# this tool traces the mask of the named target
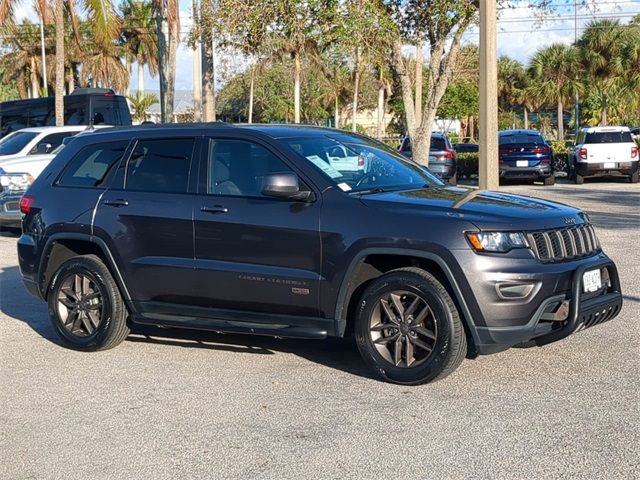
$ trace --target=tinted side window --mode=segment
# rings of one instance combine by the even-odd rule
[[[209,144],[208,155],[208,162],[207,193],[221,195],[230,195],[254,197],[261,197],[262,178],[269,173],[286,172],[292,171],[285,163],[264,147],[247,141],[224,139],[212,139]]]
[[[70,187],[90,187],[103,186],[109,173],[121,158],[125,151],[129,142],[127,141],[117,141],[115,142],[95,144],[83,148],[74,156],[65,169],[57,184],[61,186]]]
[[[171,138],[169,139],[159,139],[139,140],[127,164],[125,189],[139,191],[175,193],[186,193],[188,189],[188,180],[191,161],[195,142],[194,138]]]

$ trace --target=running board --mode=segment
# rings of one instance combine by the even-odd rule
[[[268,323],[231,319],[217,319],[160,313],[154,314],[150,313],[132,314],[131,319],[134,324],[154,326],[164,328],[180,328],[225,333],[252,334],[284,338],[315,339],[324,339],[330,334],[330,330],[326,326],[335,324],[333,320],[299,317],[288,318],[284,317],[273,318],[274,323]],[[295,324],[286,320],[294,320]]]

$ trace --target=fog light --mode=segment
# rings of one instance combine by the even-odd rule
[[[532,283],[497,283],[496,288],[497,292],[500,298],[505,299],[513,300],[514,299],[523,299],[529,296],[529,295],[533,290],[536,284]]]

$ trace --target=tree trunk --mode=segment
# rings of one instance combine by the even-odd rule
[[[422,35],[418,34],[417,38],[416,49],[415,90],[415,116],[419,119],[422,115],[422,105],[423,83],[423,65],[424,61],[423,48],[423,40]]]
[[[300,123],[300,97],[301,75],[301,68],[300,53],[295,51],[293,55],[294,65],[294,123]]]
[[[523,110],[524,120],[524,129],[526,130],[530,129],[529,128],[528,110],[526,106],[524,106],[524,112]]]
[[[144,78],[144,65],[140,62],[138,62],[137,67],[137,87],[139,95],[143,96],[145,91]]]
[[[339,128],[340,120],[339,97],[339,96],[337,92],[336,93],[334,103],[334,128],[338,129]]]
[[[167,122],[167,104],[166,100],[167,86],[167,32],[168,28],[166,14],[160,13],[156,19],[157,24],[158,58],[158,63],[160,99],[160,108],[161,112],[160,119],[161,123]],[[139,73],[138,82],[140,82],[141,77]]]
[[[174,113],[175,83],[177,52],[179,45],[179,31],[180,27],[179,22],[179,16],[176,12],[177,17],[176,22],[169,26],[169,38],[166,67],[167,68],[166,111],[166,115],[170,122],[175,122]]]
[[[250,68],[251,68],[250,73],[250,81],[249,102],[248,123],[253,123],[253,109],[254,99],[255,77],[255,65],[252,64]]]
[[[411,139],[412,155],[414,160],[422,165],[428,166],[431,138],[430,131],[428,135],[421,132],[415,135]]]
[[[384,135],[384,130],[385,98],[385,88],[382,77],[380,78],[378,92],[377,117],[377,124],[376,135],[378,139],[382,139]]]
[[[132,66],[129,55],[125,55],[125,67],[127,72],[128,78],[129,79],[131,79],[132,73]],[[132,82],[128,81],[124,93],[126,97],[130,96],[131,83]],[[68,81],[68,76],[67,79]]]
[[[601,117],[600,126],[607,126],[608,124],[608,103],[606,97],[603,100],[603,102],[601,112]]]
[[[31,87],[32,93],[31,98],[39,98],[40,94],[40,87],[36,65],[35,58],[32,57],[30,63],[30,67]]]
[[[65,59],[64,46],[64,0],[55,0],[55,15],[56,37],[55,56],[56,54],[55,83],[55,110],[56,126],[64,126],[64,63]]]
[[[194,41],[192,72],[193,76],[193,118],[195,122],[202,122],[202,67],[201,63],[202,59],[201,46],[201,42],[199,38]],[[199,4],[198,0],[193,0],[192,5],[192,14],[193,22],[196,26],[199,22]]]
[[[469,136],[473,139],[475,140],[476,136],[475,135],[475,117],[471,116],[468,119],[468,128]]]
[[[71,68],[66,78],[67,84],[67,90],[68,94],[70,94],[74,92],[75,86],[73,70]]]
[[[561,100],[558,100],[557,107],[558,123],[557,121],[558,127],[557,137],[559,141],[565,140],[564,139],[564,129],[563,108],[563,104]]]
[[[355,50],[354,80],[354,89],[352,107],[352,132],[357,132],[357,124],[356,122],[358,106],[358,101],[360,78],[360,69],[361,51],[360,46],[357,46]]]
[[[203,118],[205,122],[212,122],[216,120],[215,109],[214,76],[214,62],[213,39],[212,31],[205,29],[202,36],[202,57],[203,79],[203,95],[204,99],[203,106]]]

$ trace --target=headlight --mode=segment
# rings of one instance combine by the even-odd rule
[[[525,235],[523,232],[466,232],[466,236],[473,249],[479,252],[497,252],[504,253],[516,248],[530,248]]]
[[[0,174],[0,184],[3,190],[7,191],[8,193],[15,192],[25,191],[33,182],[33,177],[27,173],[18,173],[14,174],[8,173]]]

